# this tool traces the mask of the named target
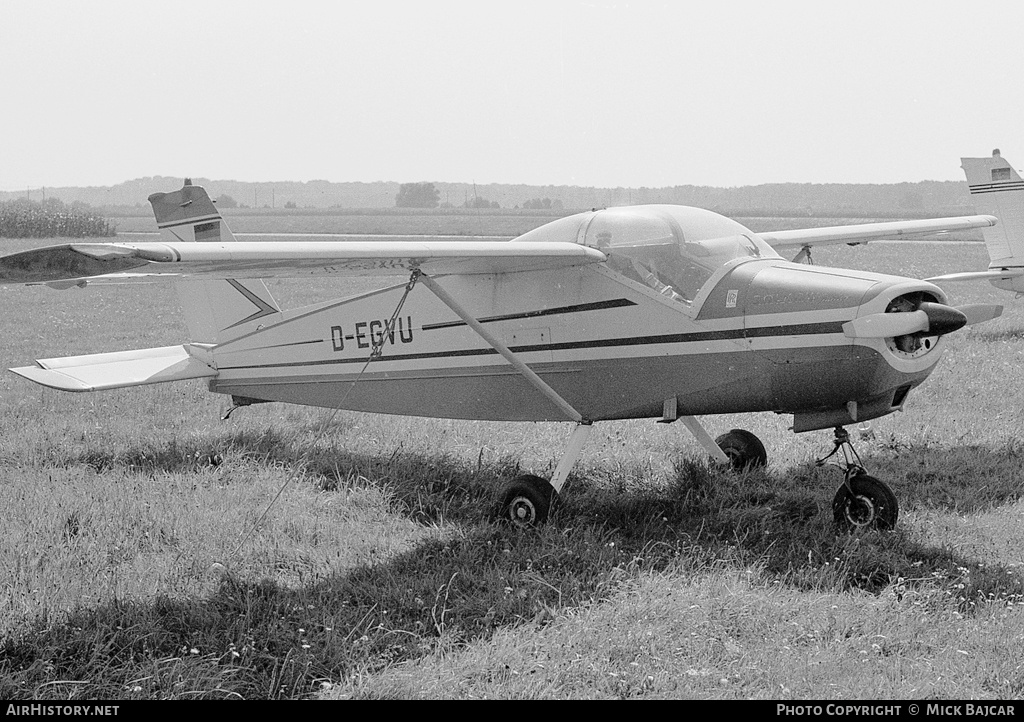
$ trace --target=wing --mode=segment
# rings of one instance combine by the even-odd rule
[[[1024,269],[997,269],[985,271],[952,273],[925,279],[924,280],[934,283],[941,284],[945,282],[957,282],[987,280],[991,281],[1000,280],[1008,280],[1024,276]]]
[[[156,276],[238,279],[332,275],[392,275],[417,268],[430,275],[500,273],[555,268],[603,262],[608,259],[601,251],[575,243],[495,241],[395,241],[366,242],[322,241],[226,242],[76,243],[46,247],[0,257],[0,284],[46,284],[58,287],[83,285],[93,279],[116,283],[151,279]]]
[[[998,222],[994,216],[984,215],[886,222],[767,232],[758,233],[760,237],[776,249],[800,249],[804,251],[815,245],[848,244],[853,245],[879,239],[903,239],[993,226]]]

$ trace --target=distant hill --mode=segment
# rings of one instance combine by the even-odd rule
[[[442,204],[459,207],[477,197],[498,203],[502,209],[521,207],[531,199],[546,198],[560,202],[565,211],[630,204],[665,203],[692,205],[736,215],[802,215],[822,217],[905,217],[973,213],[966,182],[942,181],[923,181],[892,184],[823,184],[789,183],[723,188],[689,185],[660,188],[595,188],[572,186],[541,186],[498,184],[435,183]],[[204,186],[214,199],[226,193],[242,207],[263,208],[283,208],[288,203],[300,208],[393,209],[400,182],[340,183],[317,180],[306,182],[249,182],[192,178],[195,184]],[[156,176],[127,181],[113,186],[32,189],[18,192],[0,192],[0,201],[29,197],[33,199],[58,198],[66,203],[82,202],[98,208],[137,207],[148,208],[147,198],[151,193],[171,191],[182,186],[183,178]]]

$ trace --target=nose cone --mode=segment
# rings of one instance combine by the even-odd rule
[[[918,311],[923,311],[926,315],[928,320],[927,333],[934,335],[944,335],[958,330],[968,324],[968,318],[964,313],[952,307],[943,304],[932,302],[921,302],[918,307]]]

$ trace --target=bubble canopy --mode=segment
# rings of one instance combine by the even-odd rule
[[[708,210],[678,205],[647,205],[613,208],[577,214],[554,221],[521,236],[516,240],[542,242],[574,242],[600,249],[609,256],[608,265],[620,274],[641,283],[678,302],[689,304],[707,281],[719,268],[733,261],[752,258],[779,258],[778,254],[754,233],[738,222]]]

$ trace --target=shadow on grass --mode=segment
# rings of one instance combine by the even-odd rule
[[[674,549],[680,539],[720,558],[734,558],[741,564],[758,563],[785,582],[802,587],[859,588],[877,592],[897,576],[920,576],[920,566],[927,558],[940,572],[978,565],[947,550],[920,548],[902,532],[851,536],[837,531],[832,520],[831,501],[843,478],[836,466],[797,465],[778,471],[757,471],[739,475],[715,469],[699,461],[681,459],[668,479],[649,480],[650,470],[627,470],[629,477],[600,466],[578,466],[570,478],[552,518],[552,528],[595,528],[618,540],[619,548],[635,554],[651,547]],[[132,448],[118,455],[93,454],[78,461],[99,468],[121,465],[142,471],[176,471],[240,460],[277,465],[303,465],[305,478],[327,492],[354,482],[386,486],[396,512],[424,525],[456,524],[469,529],[494,518],[504,489],[523,470],[513,455],[471,464],[442,452],[430,455],[404,452],[400,446],[387,455],[357,454],[329,445],[311,450],[279,431],[269,429],[256,432],[235,432],[212,441],[171,442],[162,447]],[[893,487],[903,509],[927,508],[964,514],[994,508],[1022,497],[1019,475],[1024,447],[1012,443],[997,451],[979,445],[945,448],[877,443],[861,457],[869,471]],[[1005,583],[1000,582],[982,592],[1002,592]],[[823,579],[819,565],[826,562],[833,567]],[[838,559],[845,567],[845,576],[831,564]],[[850,558],[850,544],[861,551]]]
[[[985,600],[1021,598],[1021,582],[998,565],[986,565],[948,549],[923,546],[899,528],[893,533],[837,534],[831,519],[831,499],[841,480],[838,470],[807,465],[736,475],[684,458],[665,480],[628,482],[600,467],[578,467],[548,526],[526,531],[488,522],[504,484],[520,472],[513,458],[473,464],[439,454],[430,457],[396,451],[388,456],[359,455],[328,447],[305,457],[307,479],[327,490],[352,481],[386,485],[398,512],[424,524],[445,523],[446,532],[382,563],[322,575],[297,589],[225,575],[209,598],[118,602],[82,609],[57,626],[41,623],[26,635],[0,642],[0,698],[52,697],[105,698],[230,697],[269,698],[310,696],[322,682],[364,674],[447,647],[490,637],[499,628],[543,625],[554,613],[608,598],[622,581],[645,571],[694,573],[721,568],[758,568],[768,579],[800,589],[835,592],[856,589],[879,592],[900,578],[917,580],[967,613]],[[954,458],[934,450],[863,457],[870,468],[889,469],[910,483],[893,485],[914,503],[936,503],[938,488],[975,509],[1016,497],[1009,481],[1014,452],[997,453],[976,448],[967,457],[979,472],[997,478],[985,495],[964,495],[970,484],[933,470],[955,467]],[[96,462],[176,469],[194,458],[238,455],[268,463],[295,463],[301,452],[287,439],[271,434],[234,435],[209,448],[144,449]]]

